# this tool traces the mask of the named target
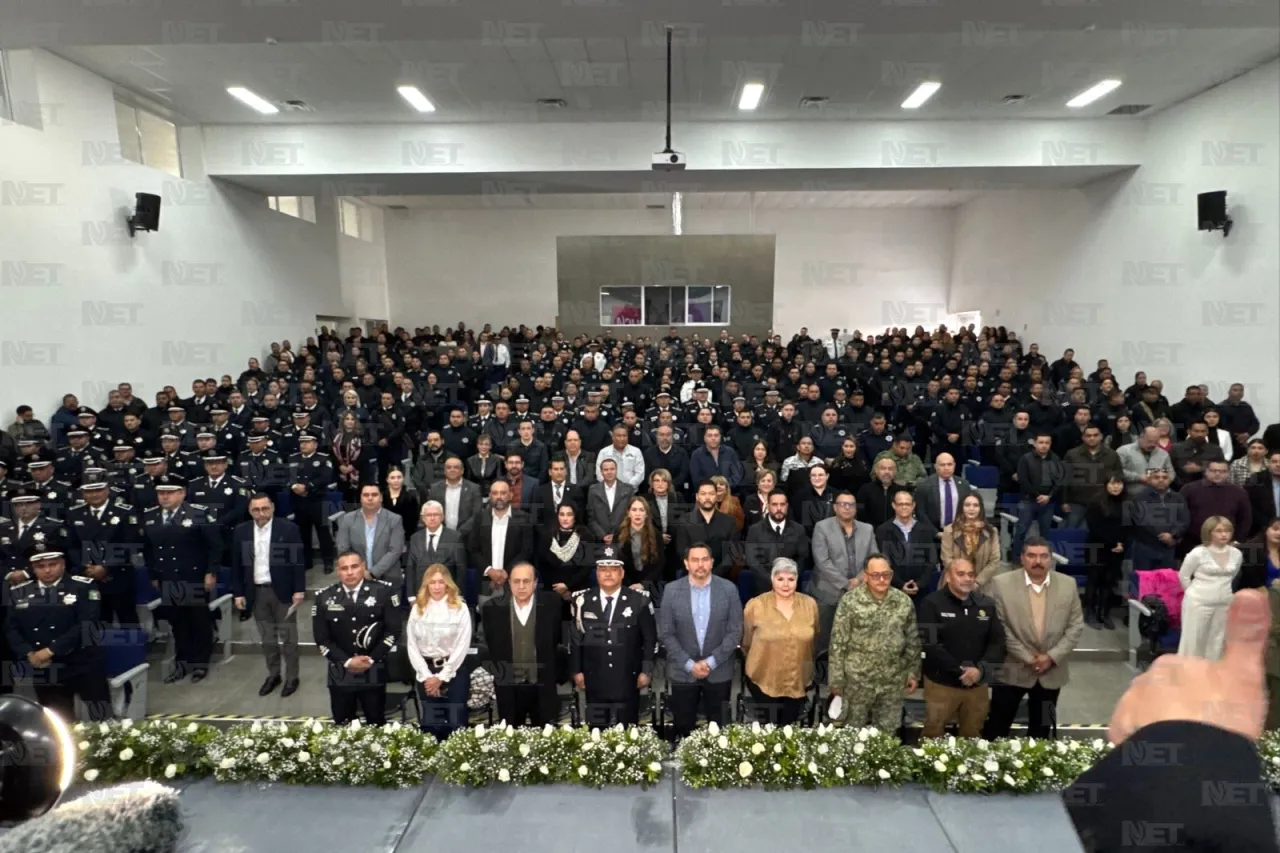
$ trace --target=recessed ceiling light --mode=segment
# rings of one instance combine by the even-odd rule
[[[1070,108],[1078,108],[1086,106],[1096,101],[1120,87],[1122,81],[1111,79],[1100,82],[1076,96],[1067,102],[1066,106]]]
[[[757,108],[762,98],[764,90],[764,84],[757,82],[748,82],[743,85],[738,104],[739,110],[753,110]]]
[[[228,87],[226,91],[233,97],[258,112],[265,115],[279,113],[278,107],[245,87]]]
[[[400,95],[416,110],[423,113],[435,112],[435,107],[429,99],[415,86],[400,86],[397,90]]]
[[[904,109],[915,109],[920,107],[932,97],[940,88],[941,84],[938,82],[922,82],[918,86],[900,106]]]
[[[566,100],[561,98],[541,98],[536,101],[537,106],[549,109],[562,109],[567,108],[568,104]]]

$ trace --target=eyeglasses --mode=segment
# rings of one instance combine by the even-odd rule
[[[834,505],[838,507],[845,508],[849,508],[855,506],[855,503],[852,501],[837,501]]]
[[[867,578],[874,580],[888,580],[892,578],[892,572],[868,572],[864,573]]]

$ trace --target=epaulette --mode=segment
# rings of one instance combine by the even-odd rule
[[[645,597],[650,597],[650,591],[646,588],[642,588],[637,590],[633,588],[631,591],[639,594]]]
[[[28,580],[13,586],[12,589],[15,590],[28,586],[34,581]]]
[[[78,509],[82,507],[86,506],[86,504],[82,499],[73,504],[69,509]]]
[[[392,585],[390,582],[383,580],[375,578],[374,581],[386,587],[391,587]]]
[[[585,595],[590,591],[587,589],[580,590],[574,591],[571,593],[571,597],[578,598]]]
[[[117,502],[116,507],[123,510],[128,511],[133,511],[133,505]]]
[[[153,506],[144,508],[144,514],[147,513],[159,512],[160,508],[159,506]]]
[[[72,576],[72,580],[86,584],[92,585],[95,582],[91,579],[83,576]]]
[[[208,512],[208,506],[192,503],[187,505],[193,510],[197,510],[203,512]]]

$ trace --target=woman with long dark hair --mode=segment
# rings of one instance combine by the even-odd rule
[[[1114,628],[1110,613],[1110,597],[1121,575],[1127,536],[1125,513],[1126,490],[1123,476],[1114,473],[1105,485],[1104,490],[1086,509],[1086,524],[1089,534],[1089,540],[1099,551],[1089,568],[1083,608],[1086,622],[1096,628]]]
[[[343,494],[344,503],[354,505],[359,503],[359,493],[361,485],[368,480],[372,465],[372,457],[364,453],[363,442],[363,429],[355,413],[347,410],[341,417],[339,429],[335,432],[332,442],[333,458],[339,486]]]
[[[592,550],[593,540],[587,528],[579,523],[576,507],[567,501],[558,508],[553,525],[538,535],[542,543],[538,551],[536,562],[543,587],[557,594],[564,600],[566,613],[572,593],[590,588],[595,559]]]
[[[648,500],[641,496],[633,496],[628,503],[625,517],[614,536],[613,544],[618,552],[617,558],[623,560],[624,572],[624,584],[634,589],[647,589],[652,595],[662,578],[665,560],[665,547],[651,516]]]
[[[961,500],[960,510],[952,524],[945,526],[941,535],[941,556],[944,569],[956,558],[963,557],[973,565],[979,587],[989,589],[991,583],[1002,567],[1000,539],[998,531],[987,521],[985,507],[979,494],[973,493]]]

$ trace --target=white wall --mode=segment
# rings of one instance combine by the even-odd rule
[[[389,320],[384,212],[381,208],[354,202],[360,207],[361,227],[368,230],[369,239],[346,236],[338,226],[336,233],[340,286],[343,304],[353,325],[364,319]],[[331,210],[336,203],[334,199],[328,199],[323,202]]]
[[[685,208],[685,234],[732,234],[771,233],[777,236],[773,328],[788,336],[805,324],[813,330],[835,327],[864,328],[941,322],[945,311],[954,210],[935,208],[722,211]],[[507,209],[453,210],[417,209],[387,214],[387,270],[392,322],[403,325],[508,323],[551,324],[557,313],[556,237],[588,235],[658,235],[671,233],[668,210],[511,210]],[[749,318],[737,313],[733,322],[758,324],[760,333],[770,326],[768,317]]]
[[[1221,399],[1232,382],[1242,382],[1264,425],[1280,416],[1280,62],[1274,62],[1150,119],[1142,168],[1074,191],[1027,193],[1011,198],[982,198],[964,205],[957,216],[950,311],[981,309],[984,323],[1009,326],[1053,357],[1072,345],[1082,366],[1105,356],[1126,382],[1137,369],[1164,380],[1170,399],[1178,399],[1187,384],[1208,383],[1212,399]],[[1227,189],[1229,210],[1236,223],[1230,236],[1196,231],[1196,194]]]
[[[32,63],[44,116],[43,131],[0,122],[0,275],[0,413],[8,424],[15,406],[27,402],[45,420],[66,392],[76,393],[86,405],[104,406],[106,389],[125,379],[149,398],[166,383],[188,391],[191,378],[238,372],[272,340],[310,335],[316,313],[343,314],[332,206],[327,204],[316,225],[271,211],[261,197],[203,180],[187,182],[118,158],[112,87],[108,82],[50,54],[37,52]],[[163,196],[160,230],[130,239],[122,224],[137,191]]]

